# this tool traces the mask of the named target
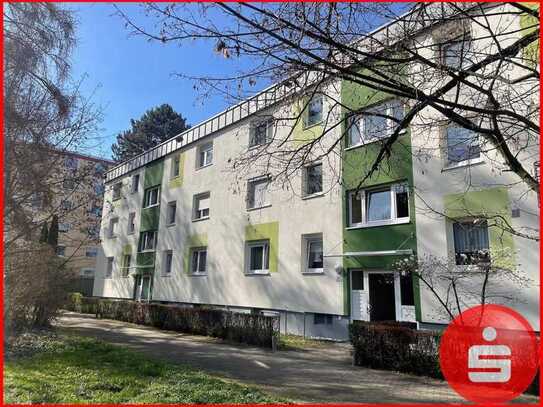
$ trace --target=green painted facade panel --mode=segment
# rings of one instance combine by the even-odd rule
[[[144,182],[144,189],[162,184],[162,180],[164,167],[164,161],[162,160],[145,167]]]
[[[246,226],[245,231],[245,242],[260,240],[269,240],[270,249],[269,250],[269,269],[270,273],[277,272],[278,270],[278,260],[279,238],[278,239],[279,226],[278,222],[269,222],[271,223],[253,224]]]
[[[154,230],[158,230],[159,226],[160,205],[152,207],[142,209],[141,211],[140,232],[150,231]]]

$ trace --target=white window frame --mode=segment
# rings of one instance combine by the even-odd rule
[[[256,148],[270,143],[274,136],[275,122],[273,117],[253,122],[250,128],[249,140],[248,147],[250,149]],[[266,135],[264,143],[254,143],[256,131],[257,127],[258,128],[262,126],[266,126]]]
[[[112,187],[112,199],[113,201],[117,200],[121,198],[122,186],[122,181],[115,183]]]
[[[472,224],[478,218],[468,217],[466,218],[459,218],[453,219],[448,222],[448,228],[451,241],[450,247],[452,250],[453,261],[457,269],[461,271],[476,271],[480,270],[481,265],[488,264],[492,263],[491,248],[491,242],[490,229],[488,225],[488,221],[484,219],[486,226],[486,230],[488,246],[487,250],[488,254],[489,263],[483,262],[477,262],[466,264],[457,264],[456,259],[458,254],[457,249],[455,242],[454,224]]]
[[[135,212],[131,212],[128,214],[127,233],[128,235],[133,234],[135,233],[135,229],[136,227],[135,222],[136,214]]]
[[[140,174],[139,173],[137,174],[132,175],[131,180],[131,193],[137,193],[139,189]]]
[[[146,189],[144,193],[144,209],[154,207],[159,205],[160,201],[160,187],[158,186],[154,186],[156,187],[151,187]],[[150,202],[151,191],[152,192],[156,190],[156,203],[152,204]]]
[[[410,219],[410,216],[398,218],[397,215],[396,194],[399,189],[406,189],[408,200],[408,212],[410,212],[410,198],[408,184],[404,182],[400,183],[386,185],[373,187],[358,191],[350,191],[347,196],[348,198],[348,206],[349,224],[347,229],[352,228],[360,228],[398,224],[409,223]],[[368,193],[385,190],[389,188],[390,196],[391,215],[390,219],[374,221],[367,221],[367,199]],[[359,192],[361,199],[361,222],[357,223],[352,223],[352,195]]]
[[[173,271],[174,255],[172,250],[165,250],[164,252],[163,259],[164,265],[163,263],[162,272],[163,276],[171,276]],[[168,258],[170,258],[169,265],[168,262]]]
[[[167,204],[166,218],[167,216],[166,222],[167,226],[172,226],[176,224],[177,210],[177,201],[172,201]],[[171,218],[171,213],[173,207],[173,222]]]
[[[116,238],[118,235],[118,231],[119,230],[115,231],[115,224],[118,230],[119,220],[120,219],[117,217],[111,218],[109,222],[108,237],[111,238]]]
[[[141,233],[140,237],[140,241],[138,247],[138,249],[140,253],[149,252],[154,252],[157,246],[157,231],[146,231]],[[153,244],[151,248],[146,247],[149,241],[148,235],[149,237],[152,233],[154,237],[153,240]]]
[[[482,163],[483,159],[481,149],[481,136],[476,132],[466,129],[461,126],[454,123],[448,123],[444,128],[444,133],[443,135],[445,143],[444,153],[445,157],[444,164],[444,169],[451,169]],[[460,161],[452,161],[449,156],[449,142],[448,131],[450,127],[459,128],[472,133],[477,142],[479,149],[479,157],[468,158]]]
[[[176,154],[175,156],[171,158],[170,171],[170,179],[174,179],[179,177],[181,174],[180,169],[180,165],[181,159],[180,154]]]
[[[114,257],[112,256],[110,257],[106,257],[106,266],[105,273],[104,277],[107,279],[111,279],[113,277],[114,269]]]
[[[130,253],[125,253],[127,254],[123,254],[123,261],[121,271],[121,277],[125,278],[129,276],[132,260],[132,254]],[[126,260],[128,256],[128,262]]]
[[[262,176],[250,179],[247,182],[247,187],[246,202],[247,210],[251,210],[263,208],[271,206],[270,200],[269,190],[268,188],[271,182],[269,175]],[[266,183],[265,194],[265,202],[259,203],[257,206],[256,200],[253,196],[252,202],[253,200],[253,206],[251,206],[251,202],[250,195],[255,191],[253,187],[254,184],[258,184],[260,183]]]
[[[310,250],[311,244],[317,243],[321,243],[323,256],[324,256],[324,248],[324,244],[322,234],[314,234],[312,235],[306,235],[302,236],[304,244],[305,250],[305,261],[303,269],[303,273],[308,274],[324,274],[324,257],[323,258],[323,268],[309,268],[310,254]]]
[[[304,115],[304,128],[308,128],[317,125],[323,121],[324,109],[324,95],[320,94],[314,94],[308,102],[306,107],[306,111]],[[310,107],[313,103],[317,103],[315,102],[320,102],[321,106],[321,114],[319,120],[310,123],[309,120],[309,113]]]
[[[345,148],[347,150],[355,148],[389,138],[393,133],[398,124],[391,118],[385,118],[387,130],[381,137],[377,137],[367,138],[365,134],[365,116],[362,114],[351,115],[348,119],[348,127],[346,136],[347,140]],[[405,113],[405,107],[401,102],[396,99],[388,99],[376,104],[368,107],[364,110],[369,111],[386,108],[384,113],[381,114],[388,116],[394,117],[394,103],[400,103],[400,107],[403,107],[403,113]],[[359,143],[351,144],[352,140],[351,135],[353,128],[357,128],[360,135]],[[402,129],[401,134],[405,133],[408,129]]]
[[[62,257],[66,257],[65,250],[66,250],[66,246],[61,244],[58,244],[55,249],[55,254],[58,256]],[[58,254],[58,248],[60,248],[61,246],[64,250],[63,249],[63,254]]]
[[[302,179],[303,183],[302,194],[302,198],[306,198],[323,195],[324,191],[323,178],[323,166],[322,162],[317,162],[306,166],[303,169],[303,175]],[[317,192],[310,193],[308,192],[309,186],[309,171],[313,168],[318,166],[322,167],[321,168],[321,190]]]
[[[198,146],[197,150],[196,165],[196,169],[204,168],[213,165],[213,153],[214,145],[213,140],[209,142],[205,143]],[[201,158],[203,153],[203,163]]]
[[[270,273],[269,267],[270,265],[270,240],[256,240],[246,242],[246,262],[245,273],[249,275],[266,275]],[[256,247],[263,247],[262,256],[262,265],[268,264],[268,269],[251,270],[251,249]]]
[[[209,191],[207,192],[201,193],[194,195],[193,199],[193,203],[192,220],[195,221],[205,220],[210,218],[210,211],[211,195]],[[205,209],[199,209],[199,205],[201,200],[208,199],[209,204],[207,210],[207,215],[203,215],[199,213]]]
[[[208,253],[207,246],[203,246],[201,247],[194,247],[190,249],[189,263],[189,274],[194,276],[195,275],[207,275],[209,261],[208,263]],[[204,271],[199,270],[201,265],[201,253],[205,253],[206,258],[205,267]],[[197,266],[195,271],[193,265],[193,260],[195,253],[197,256]]]

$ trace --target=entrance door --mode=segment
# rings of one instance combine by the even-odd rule
[[[364,276],[364,272],[361,270],[351,270],[351,320],[357,320],[368,321],[368,294],[366,289],[365,291]]]
[[[396,310],[394,274],[390,273],[368,273],[369,291],[370,315],[370,321],[392,321],[396,320]]]

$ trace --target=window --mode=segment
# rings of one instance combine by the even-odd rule
[[[247,198],[247,205],[248,209],[251,209],[263,207],[269,205],[267,193],[267,189],[270,181],[267,176],[256,179],[248,181]]]
[[[391,100],[372,107],[367,109],[363,113],[351,117],[348,122],[347,140],[346,147],[353,147],[373,142],[391,136],[397,126],[399,121],[403,119],[404,111],[403,106],[399,101]]]
[[[64,232],[64,233],[69,231],[71,227],[72,226],[68,223],[60,223],[59,226],[59,232]]]
[[[86,251],[85,256],[88,257],[96,257],[97,255],[97,249],[93,248],[87,248]]]
[[[128,277],[130,271],[131,263],[131,254],[125,254],[123,257],[123,264],[121,273],[122,277]]]
[[[132,176],[131,187],[131,192],[134,193],[138,192],[139,187],[140,175],[141,174],[135,174]]]
[[[322,121],[323,103],[323,95],[314,95],[307,105],[307,113],[305,125],[306,127],[314,125]]]
[[[324,314],[314,314],[314,324],[317,325],[325,324],[330,325],[333,323],[333,317],[332,315]]]
[[[248,260],[247,265],[247,273],[252,274],[267,274],[269,271],[269,241],[256,241],[247,243],[247,256]]]
[[[167,224],[170,225],[174,225],[176,222],[176,201],[174,201],[168,203],[167,212]]]
[[[78,166],[78,160],[74,157],[67,156],[64,161],[65,165],[66,168],[70,170],[77,170]]]
[[[412,275],[410,273],[405,275],[400,275],[400,283],[401,301],[401,305],[408,306],[413,306],[415,305],[412,279]]]
[[[211,193],[207,192],[194,196],[193,205],[193,220],[198,220],[205,219],[209,218],[210,214],[210,194]]]
[[[101,163],[96,163],[94,169],[95,167],[95,176],[102,177],[106,169],[105,165]]]
[[[121,193],[122,183],[120,182],[117,183],[113,185],[113,190],[112,199],[115,200],[120,199],[121,197]]]
[[[109,236],[110,238],[114,238],[117,236],[118,230],[118,223],[119,219],[117,218],[112,218],[111,220],[110,218],[109,231]]]
[[[171,160],[170,177],[172,179],[178,177],[180,174],[180,156],[179,154],[174,156]]]
[[[133,234],[135,231],[135,219],[136,213],[134,212],[130,212],[132,213],[129,213],[128,219],[127,234]]]
[[[55,250],[57,255],[60,256],[64,257],[65,255],[65,251],[66,247],[63,245],[57,245],[56,250]]]
[[[323,273],[323,243],[322,236],[311,236],[304,238],[306,249],[306,262],[305,266],[304,271],[310,273]]]
[[[141,233],[139,242],[139,246],[138,248],[139,252],[152,251],[154,251],[156,246],[156,242],[157,232],[155,231],[147,231]]]
[[[173,252],[170,250],[168,250],[164,252],[164,265],[163,269],[164,275],[170,275],[172,271],[173,256]]]
[[[111,278],[113,274],[114,257],[108,257],[107,260],[105,275],[105,278]]]
[[[191,249],[191,268],[190,270],[191,274],[205,274],[207,270],[207,247],[201,247],[199,248],[195,248]]]
[[[96,183],[94,187],[94,191],[97,196],[101,196],[104,194],[105,188],[103,183]]]
[[[61,203],[61,209],[68,211],[72,209],[73,205],[73,203],[69,200],[62,200]]]
[[[446,132],[447,142],[447,157],[448,165],[457,165],[473,159],[478,159],[480,156],[480,147],[478,134],[468,129],[451,124],[452,125],[447,126]]]
[[[158,205],[159,191],[159,187],[151,187],[153,188],[149,188],[145,191],[144,204],[144,208],[152,207]]]
[[[465,265],[485,263],[490,262],[488,228],[486,220],[470,220],[472,221],[455,222],[453,225],[455,260],[457,265]]]
[[[197,168],[200,168],[211,165],[213,161],[213,143],[211,142],[212,143],[207,143],[200,146],[199,145],[198,151]]]
[[[308,196],[316,194],[322,193],[323,189],[322,174],[322,164],[317,164],[311,165],[304,168],[304,177],[303,181],[304,183],[303,196]]]
[[[273,119],[268,119],[257,123],[253,125],[250,132],[249,147],[254,147],[266,144],[272,140],[273,136],[274,127],[274,123]]]
[[[75,181],[72,179],[64,179],[63,182],[63,188],[66,190],[73,190],[75,187]]]
[[[467,36],[461,37],[447,43],[442,46],[442,63],[450,68],[457,69],[465,68],[469,66],[474,62],[470,60],[468,55],[470,52],[472,44],[471,39]]]
[[[375,226],[399,223],[405,223],[409,221],[409,197],[407,184],[402,183],[384,187],[365,190],[359,192],[351,191],[348,196],[349,202],[349,226]]]

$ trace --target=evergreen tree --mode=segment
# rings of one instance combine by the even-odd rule
[[[48,229],[47,222],[44,222],[40,233],[40,237],[39,242],[42,243],[47,243],[48,241],[48,236],[49,234]]]
[[[112,145],[113,159],[117,161],[125,161],[159,144],[164,141],[177,135],[190,127],[187,123],[185,118],[174,110],[169,104],[162,104],[162,105],[149,110],[143,114],[142,118],[135,120],[131,119],[131,128],[120,133],[117,137],[117,142]]]
[[[58,222],[58,217],[57,215],[53,215],[51,222],[51,226],[50,227],[47,241],[55,250],[58,244],[58,235],[59,231]]]

